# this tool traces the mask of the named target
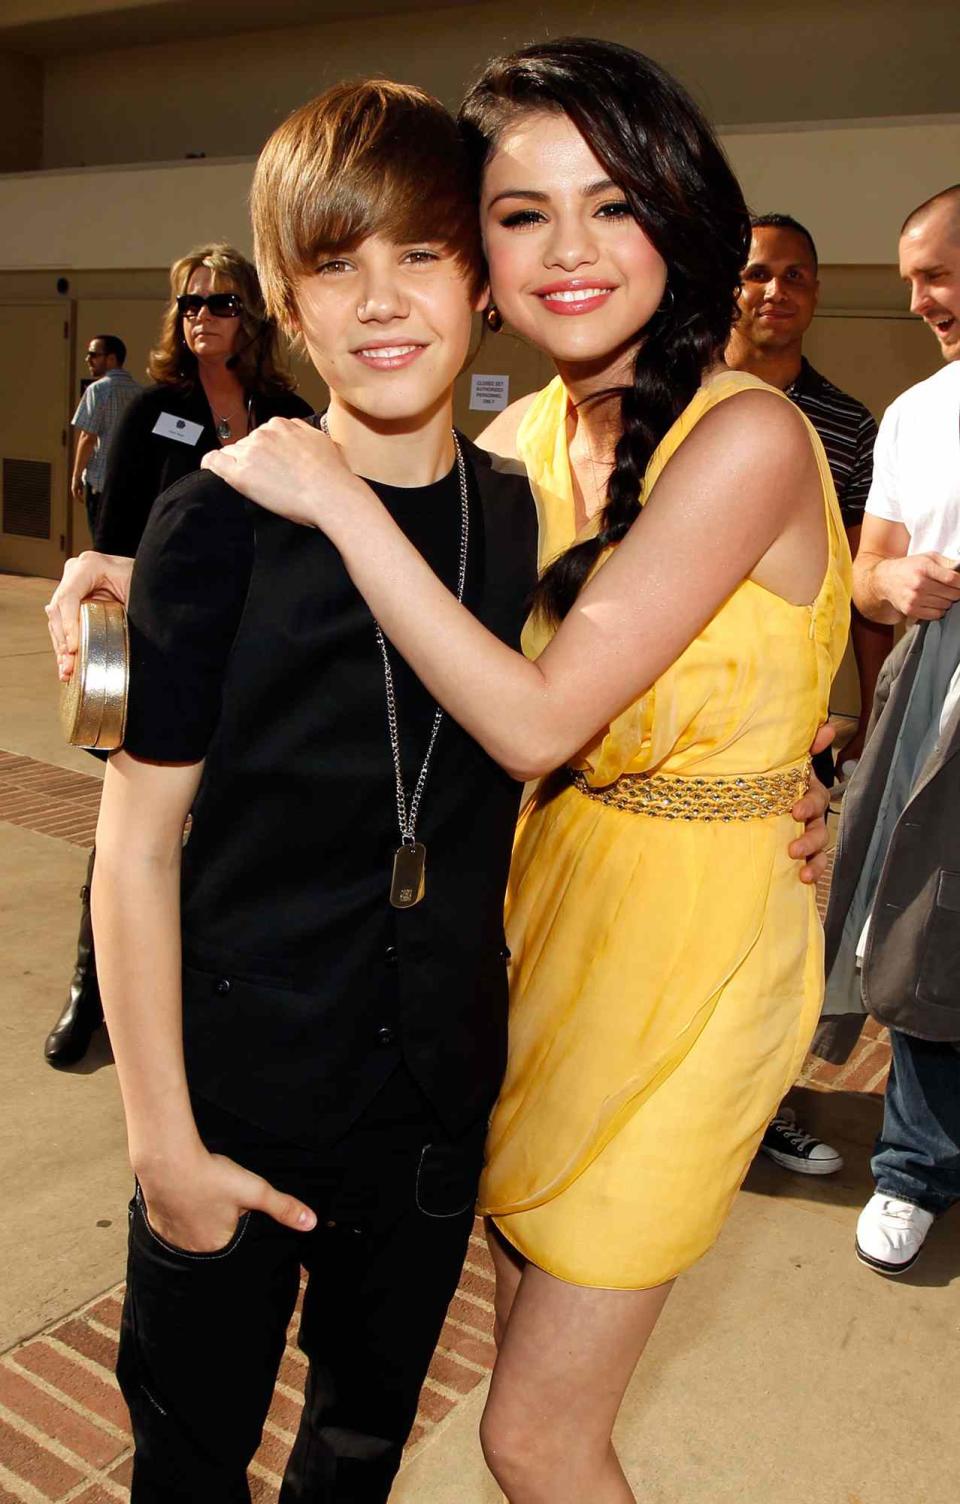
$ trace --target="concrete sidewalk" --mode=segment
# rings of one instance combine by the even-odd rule
[[[758,1161],[717,1248],[678,1284],[626,1398],[616,1439],[641,1504],[950,1504],[959,1496],[960,1449],[952,1422],[960,1380],[960,1213],[938,1223],[915,1270],[898,1282],[885,1281],[855,1263],[852,1244],[856,1214],[870,1192],[868,1151],[879,1120],[886,1045],[873,1036],[843,1072],[819,1066],[796,1094],[800,1117],[843,1150],[847,1167],[837,1177],[806,1181]],[[0,1229],[0,1502],[106,1504],[127,1499],[130,1449],[123,1406],[112,1378],[130,1181],[115,1074],[103,1036],[76,1071],[55,1073],[41,1059],[42,1042],[62,1003],[73,955],[80,885],[95,806],[98,763],[62,745],[56,720],[56,687],[41,609],[49,584],[0,576],[0,750],[0,949],[3,968],[0,1158],[5,1209]],[[490,1262],[477,1238],[424,1395],[418,1426],[390,1504],[499,1504],[500,1494],[486,1474],[475,1438],[492,1356]],[[300,1402],[304,1364],[291,1345],[251,1484],[255,1504],[273,1504]]]

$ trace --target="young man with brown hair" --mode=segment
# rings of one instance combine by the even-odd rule
[[[304,1265],[309,1273],[299,1338],[310,1364],[304,1413],[282,1492],[283,1501],[385,1501],[467,1245],[488,1114],[503,1074],[507,976],[501,910],[520,789],[448,718],[385,642],[327,539],[258,510],[205,470],[181,480],[156,503],[139,551],[129,604],[132,659],[126,744],[106,769],[93,900],[102,993],[125,1104],[131,1159],[137,1175],[119,1373],[136,1434],[133,1504],[239,1504],[249,1498],[245,1470],[258,1444]],[[452,431],[452,391],[485,290],[476,211],[456,126],[441,106],[417,89],[378,82],[337,87],[297,112],[271,138],[258,165],[252,196],[258,255],[272,309],[299,333],[332,391],[328,429],[435,569],[504,640],[516,646],[535,571],[535,515],[527,484]],[[337,289],[337,321],[318,323],[318,287]],[[191,809],[193,828],[181,859],[180,832]]]

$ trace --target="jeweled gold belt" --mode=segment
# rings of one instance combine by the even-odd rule
[[[779,773],[735,776],[702,777],[662,774],[625,774],[606,787],[592,787],[582,772],[571,772],[572,784],[585,796],[619,809],[676,820],[724,821],[759,819],[789,813],[808,785],[811,764],[807,762]]]

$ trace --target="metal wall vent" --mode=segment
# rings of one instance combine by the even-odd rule
[[[2,465],[3,503],[2,514],[2,531],[6,534],[45,540],[51,537],[51,497],[52,465],[46,462],[3,458]]]

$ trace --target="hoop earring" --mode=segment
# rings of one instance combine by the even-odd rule
[[[503,326],[503,320],[501,315],[495,304],[490,303],[484,311],[483,317],[487,328],[490,332],[495,333],[499,332]]]
[[[659,314],[666,314],[672,312],[675,304],[675,298],[673,289],[667,282],[661,302],[656,311]]]

